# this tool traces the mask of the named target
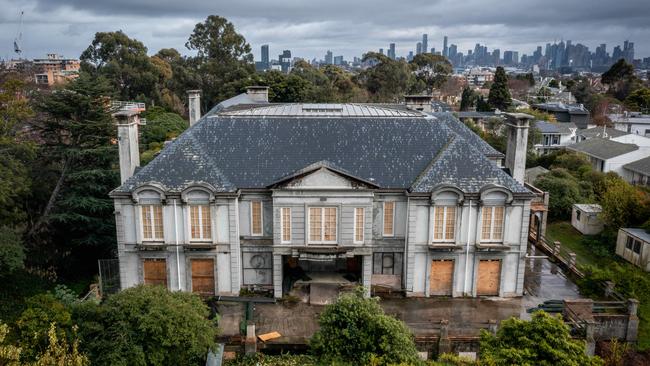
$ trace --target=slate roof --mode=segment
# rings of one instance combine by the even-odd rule
[[[580,130],[579,135],[587,139],[596,138],[596,137],[601,138],[615,138],[629,134],[627,132],[608,127],[605,127],[604,132],[602,127],[594,127],[588,129]]]
[[[241,105],[222,110],[219,114],[223,116],[257,116],[272,117],[276,116],[287,117],[311,117],[315,116],[322,117],[424,117],[423,113],[413,110],[394,108],[389,107],[385,105],[361,104],[350,103],[340,104],[296,103],[284,103],[280,104],[270,104],[251,106]]]
[[[563,123],[557,122],[554,123],[546,121],[540,120],[535,121],[535,126],[542,134],[546,133],[547,134],[571,134],[571,129],[577,129],[577,127],[574,123],[568,122]]]
[[[314,164],[325,164],[384,189],[411,189],[417,192],[424,192],[439,184],[451,184],[468,193],[475,193],[488,183],[502,185],[516,193],[531,194],[528,190],[495,165],[485,154],[499,154],[448,112],[426,116],[418,111],[418,116],[345,117],[335,116],[270,116],[228,115],[227,110],[235,110],[233,105],[224,108],[215,108],[166,147],[155,159],[120,186],[115,192],[130,192],[144,184],[156,182],[169,192],[178,192],[197,182],[209,183],[219,192],[232,192],[238,189],[263,189]]]
[[[467,141],[486,156],[491,157],[502,158],[506,156],[494,148],[482,139],[468,127],[451,113],[432,113],[437,119],[446,125],[447,127]]]
[[[553,112],[567,112],[571,114],[578,114],[582,115],[590,113],[583,105],[579,104],[567,104],[559,102],[550,102],[544,103],[534,104],[534,107],[538,109]]]
[[[638,150],[638,146],[634,144],[627,144],[607,139],[599,138],[592,138],[575,144],[566,146],[567,149],[584,153],[588,155],[593,156],[602,160],[607,160],[633,151]]]
[[[642,174],[646,176],[650,176],[650,156],[647,157],[639,160],[623,165],[623,167],[629,170]]]

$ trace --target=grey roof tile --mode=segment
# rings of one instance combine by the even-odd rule
[[[623,167],[629,170],[648,176],[650,176],[650,156],[634,161],[630,163],[623,165]]]
[[[607,139],[599,138],[598,137],[582,141],[572,145],[568,145],[566,148],[570,150],[580,152],[603,160],[607,160],[633,151],[638,150],[638,146],[634,144],[627,144]]]

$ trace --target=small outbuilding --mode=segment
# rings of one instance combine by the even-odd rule
[[[646,272],[650,272],[650,233],[640,228],[621,228],[618,232],[616,250],[616,254],[620,256],[627,261],[641,268]]]
[[[597,204],[574,204],[572,210],[571,223],[573,227],[583,234],[588,235],[595,235],[599,233],[603,230],[603,222],[598,216],[602,211],[602,207]]]

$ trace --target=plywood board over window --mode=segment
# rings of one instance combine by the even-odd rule
[[[214,259],[210,258],[202,258],[200,259],[191,259],[192,291],[200,294],[206,296],[214,295],[215,293]]]
[[[151,285],[161,285],[167,287],[167,268],[165,259],[143,259],[143,270],[144,284]]]
[[[251,234],[255,236],[261,236],[263,233],[263,206],[261,201],[251,201]]]
[[[499,296],[499,288],[501,272],[501,261],[495,259],[493,260],[480,260],[478,268],[477,291],[478,296]]]
[[[452,284],[454,265],[454,260],[432,260],[430,269],[429,288],[429,294],[436,296],[448,296],[452,295]]]
[[[390,237],[394,236],[394,228],[395,202],[391,201],[388,201],[383,203],[383,236]]]

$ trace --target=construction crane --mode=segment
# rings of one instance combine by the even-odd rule
[[[20,56],[22,54],[22,50],[20,46],[20,43],[22,43],[22,28],[24,11],[20,11],[20,17],[18,29],[17,34],[14,40],[14,52]]]

